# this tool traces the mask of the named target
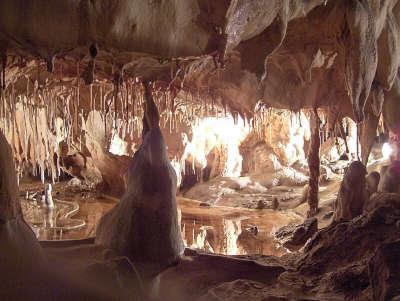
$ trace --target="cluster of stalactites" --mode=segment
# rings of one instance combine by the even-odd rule
[[[31,169],[32,175],[39,175],[43,181],[50,179],[54,182],[61,174],[61,157],[71,151],[81,151],[83,147],[86,124],[93,111],[100,112],[103,124],[95,126],[102,126],[109,144],[113,135],[118,134],[124,141],[136,141],[141,135],[144,98],[144,92],[143,85],[133,80],[126,80],[112,84],[96,82],[87,86],[83,85],[77,80],[71,83],[65,84],[40,86],[38,81],[27,78],[26,90],[22,93],[14,88],[13,83],[1,92],[0,107],[0,128],[5,134],[12,147],[20,177],[27,168]],[[205,101],[188,93],[174,97],[168,89],[165,91],[153,88],[153,97],[160,112],[160,126],[172,132],[177,130],[178,123],[190,125],[196,119],[220,114],[224,111],[212,101]]]
[[[264,106],[258,103],[251,123],[255,132],[259,138],[267,137],[271,141],[273,133],[271,125],[275,122],[277,117],[281,115],[285,115],[289,121],[289,127],[291,131],[296,131],[296,129],[304,127],[305,129],[309,131],[309,123],[312,109],[303,109],[296,112],[288,110],[282,110]],[[359,145],[359,139],[358,134],[359,130],[356,123],[351,119],[347,117],[341,118],[337,118],[333,120],[332,115],[328,113],[325,109],[317,109],[318,115],[321,121],[320,126],[320,142],[321,144],[331,138],[337,139],[341,138],[347,141],[346,137],[351,137],[355,139],[350,145],[346,144],[347,152],[351,152],[354,148],[354,152],[360,154],[360,148],[357,144],[357,139]],[[383,124],[382,119],[378,127],[378,133],[382,132]]]

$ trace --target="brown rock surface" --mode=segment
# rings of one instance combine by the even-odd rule
[[[362,209],[365,201],[366,196],[365,189],[365,182],[366,168],[362,163],[358,161],[354,161],[348,167],[342,181],[335,204],[334,220],[338,222],[344,220],[350,220],[362,213]]]
[[[343,116],[354,114],[356,120],[360,121],[364,115],[364,110],[373,100],[369,96],[371,91],[381,91],[391,102],[395,102],[399,44],[399,4],[397,0],[390,0],[383,3],[374,0],[358,1],[324,1],[320,0],[229,2],[197,1],[193,0],[170,3],[110,0],[100,4],[96,3],[67,1],[62,3],[44,4],[36,0],[30,2],[5,0],[0,5],[0,31],[1,51],[7,62],[6,87],[21,80],[16,90],[26,89],[26,79],[23,75],[29,73],[39,74],[39,85],[45,85],[45,78],[54,77],[47,84],[55,86],[59,85],[58,76],[65,78],[66,87],[71,89],[71,77],[77,77],[76,63],[80,61],[79,76],[95,62],[94,73],[94,84],[98,78],[112,80],[117,69],[123,72],[125,77],[141,76],[148,79],[158,79],[167,84],[174,78],[173,89],[181,96],[187,94],[186,101],[196,94],[204,99],[228,106],[232,112],[251,114],[258,98],[275,107],[295,109],[317,106],[326,108]],[[394,111],[384,110],[384,117],[390,119],[390,129],[397,119]],[[38,61],[32,63],[33,58],[47,62],[37,69]],[[95,58],[89,53],[93,45],[97,45]],[[21,54],[28,60],[22,62],[14,57]],[[162,37],[158,33],[159,28],[163,28]],[[55,22],[55,20],[68,20],[68,22]]]
[[[305,246],[304,255],[298,262],[300,271],[309,274],[316,273],[322,273],[334,270],[341,266],[345,266],[352,262],[356,262],[360,260],[367,260],[374,254],[376,247],[388,240],[394,239],[399,236],[396,223],[400,216],[400,205],[397,200],[392,200],[389,195],[386,200],[370,212],[365,213],[358,218],[353,219],[349,221],[331,225],[323,229]]]
[[[381,173],[381,179],[379,183],[378,190],[378,191],[383,192],[396,193],[400,193],[400,161],[395,161],[390,164],[386,166],[383,166],[380,173]]]
[[[380,301],[387,300],[396,300],[396,297],[400,299],[400,263],[399,259],[400,255],[400,240],[386,243],[379,246],[374,256],[371,260],[369,266],[369,275],[373,292],[374,300]]]
[[[297,225],[290,225],[283,227],[279,229],[275,232],[275,239],[277,239],[282,246],[292,251],[300,249],[306,242],[310,238],[317,232],[318,228],[318,221],[315,217],[311,217],[304,221],[304,223]]]
[[[385,205],[390,202],[400,204],[400,194],[394,193],[389,193],[377,192],[372,195],[369,199],[369,200],[365,202],[363,210],[367,212],[369,212],[373,211],[377,207]]]

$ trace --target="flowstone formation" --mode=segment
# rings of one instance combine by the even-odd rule
[[[159,127],[159,115],[158,110],[152,98],[150,87],[146,84],[146,100],[143,121],[143,143],[135,154],[128,172],[128,180],[127,189],[119,204],[104,216],[99,223],[96,235],[96,244],[112,249],[120,255],[128,256],[132,261],[146,262],[156,264],[163,268],[178,261],[183,252],[183,244],[177,217],[177,209],[175,197],[176,193],[176,174],[168,159],[164,140]]]

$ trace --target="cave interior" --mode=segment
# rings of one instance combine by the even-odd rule
[[[78,300],[201,301],[348,300],[369,301],[400,300],[400,0],[66,0],[62,1],[0,0],[0,300]]]

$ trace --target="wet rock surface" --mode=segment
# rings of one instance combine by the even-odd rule
[[[283,227],[279,229],[275,232],[275,239],[279,241],[282,246],[292,251],[300,249],[306,242],[310,238],[317,232],[318,228],[318,221],[316,217],[310,218],[304,221],[304,223],[297,225],[290,225]]]

